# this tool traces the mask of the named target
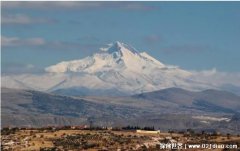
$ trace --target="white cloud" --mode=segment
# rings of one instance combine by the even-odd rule
[[[43,69],[36,66],[32,64],[28,64],[16,63],[2,63],[2,73],[5,74],[18,74],[33,73],[42,73],[44,70]]]
[[[2,36],[1,38],[1,42],[2,50],[13,50],[13,47],[16,51],[16,49],[20,50],[24,48],[31,48],[31,50],[48,50],[67,51],[81,51],[81,53],[89,55],[93,52],[97,50],[98,50],[99,47],[103,47],[102,46],[101,44],[93,43],[86,43],[88,44],[78,42],[58,41],[59,40],[52,41],[46,40],[42,38],[38,37],[28,38],[12,37]]]
[[[5,24],[16,24],[14,23],[19,24],[27,24],[31,23],[31,20],[28,16],[20,14],[16,14],[18,15],[14,15],[2,16],[2,23]]]
[[[40,46],[45,44],[46,42],[45,43],[44,39],[40,38],[35,38],[21,39],[17,37],[8,37],[2,36],[1,39],[1,45],[4,47],[19,46]]]
[[[192,71],[193,75],[192,74],[192,79],[199,81],[203,81],[212,85],[216,86],[220,86],[226,84],[231,84],[236,86],[240,86],[240,72],[224,72],[218,71],[216,70],[218,69],[214,68],[209,70],[196,71]]]
[[[40,9],[44,10],[46,9],[50,10],[57,9],[78,9],[101,8],[105,9],[110,8],[115,8],[131,10],[151,10],[156,8],[149,6],[148,6],[140,2],[108,2],[94,1],[90,2],[82,1],[58,1],[54,2],[50,1],[37,1],[33,2],[27,1],[29,2],[23,1],[13,1],[11,2],[2,2],[2,8],[12,9],[15,8],[23,8],[36,9]]]
[[[33,2],[27,1],[29,2],[19,1],[14,1],[12,2],[3,2],[3,8],[39,8],[43,9],[54,8],[66,8],[83,7],[96,7],[100,6],[101,2],[85,2],[63,1],[53,2],[39,1]]]
[[[54,21],[49,19],[43,18],[33,18],[24,14],[10,14],[6,15],[3,15],[1,20],[2,24],[36,24],[34,23],[38,24],[41,23],[39,24],[44,23],[53,23]]]

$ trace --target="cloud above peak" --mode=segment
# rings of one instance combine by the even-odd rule
[[[162,37],[156,34],[151,34],[153,35],[148,35],[143,38],[145,39],[143,39],[146,44],[151,45],[160,43],[162,41]]]

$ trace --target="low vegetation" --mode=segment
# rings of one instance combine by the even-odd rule
[[[16,151],[21,150],[55,151],[66,150],[103,150],[101,151],[108,150],[159,150],[159,145],[162,143],[166,143],[199,144],[211,144],[215,143],[220,144],[231,144],[240,147],[240,139],[239,135],[225,134],[221,134],[217,132],[211,132],[205,131],[197,132],[192,129],[188,129],[185,131],[176,131],[170,130],[167,132],[161,132],[160,134],[142,133],[137,133],[136,130],[139,129],[150,131],[154,131],[155,127],[145,127],[141,128],[136,126],[128,126],[120,128],[102,127],[75,126],[65,126],[63,127],[56,127],[34,128],[3,128],[1,131],[2,135],[1,140],[2,143],[1,150],[12,150]],[[229,150],[226,148],[221,149],[215,149],[218,150]]]

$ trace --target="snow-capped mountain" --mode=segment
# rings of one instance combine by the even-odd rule
[[[82,59],[70,61],[64,61],[54,65],[45,68],[46,73],[39,75],[28,74],[12,76],[2,76],[2,85],[3,87],[32,89],[46,91],[54,91],[61,90],[61,92],[72,89],[81,91],[82,89],[94,91],[105,90],[109,93],[111,91],[126,94],[131,94],[156,90],[172,87],[179,87],[187,89],[196,90],[203,89],[209,87],[207,84],[195,81],[191,81],[189,77],[191,77],[191,72],[186,71],[175,66],[166,65],[160,62],[145,52],[140,52],[130,46],[120,42],[117,42],[110,44],[105,48],[101,48],[97,53]]]
[[[150,70],[154,68],[159,68],[157,69],[165,68],[166,66],[144,52],[143,53],[139,53],[135,48],[129,46],[123,43],[118,42],[114,42],[116,43],[110,44],[108,48],[100,48],[100,51],[92,56],[79,60],[75,60],[71,61],[63,62],[57,64],[46,68],[47,73],[48,72],[60,73],[67,72],[76,72],[95,73],[114,70],[115,71],[121,71],[126,70],[133,71],[139,73],[145,72]]]

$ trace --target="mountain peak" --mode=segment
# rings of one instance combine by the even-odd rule
[[[114,45],[119,46],[117,47],[121,47],[125,44],[118,41],[115,41]]]
[[[125,52],[127,51],[135,54],[139,54],[139,52],[133,47],[119,41],[115,41],[114,43],[108,44],[108,47],[104,48],[100,48],[100,50],[106,52],[110,53],[119,52],[123,53],[125,50]]]

